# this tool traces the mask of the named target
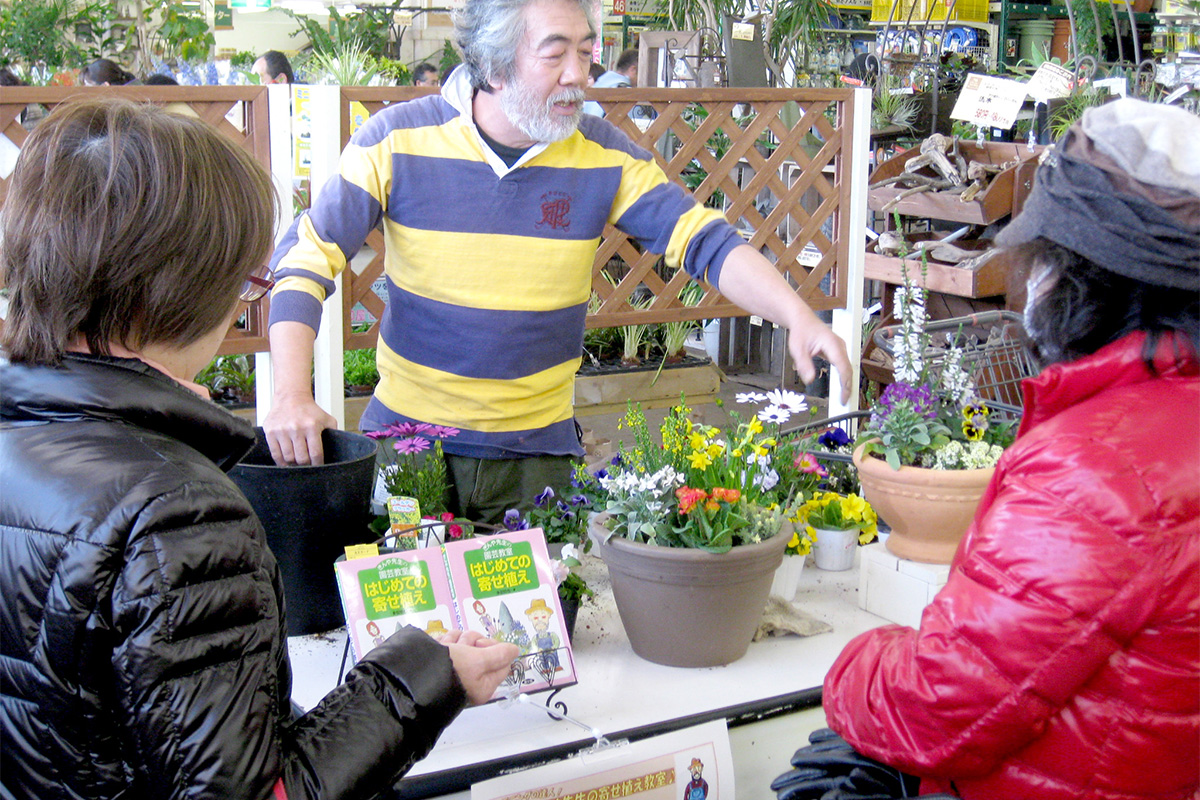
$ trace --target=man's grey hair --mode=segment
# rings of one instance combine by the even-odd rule
[[[466,0],[462,7],[454,12],[453,18],[457,43],[474,88],[491,93],[493,82],[506,82],[514,77],[518,49],[526,33],[524,11],[526,7],[541,0]],[[593,32],[596,28],[591,0],[567,0],[574,3],[585,13]]]

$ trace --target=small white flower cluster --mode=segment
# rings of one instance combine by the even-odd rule
[[[944,393],[953,399],[954,403],[960,407],[967,405],[976,399],[975,386],[972,377],[962,368],[963,351],[960,347],[951,346],[946,351],[940,376],[940,384]]]
[[[794,415],[803,411],[808,407],[805,397],[798,393],[782,389],[774,389],[764,394],[757,392],[740,393],[735,396],[735,401],[740,404],[752,403],[756,404],[765,402],[769,404],[758,412],[757,417],[761,422],[771,424],[784,424]]]
[[[955,440],[951,440],[933,453],[931,463],[923,463],[924,466],[935,469],[981,469],[995,466],[1003,452],[1003,448],[997,445],[979,441],[964,443]],[[923,461],[931,461],[927,456]]]
[[[927,318],[925,307],[925,291],[906,281],[895,293],[896,314],[901,321],[899,332],[893,343],[893,369],[896,380],[914,385],[920,381],[924,368],[925,325]]]
[[[672,491],[683,484],[684,476],[668,464],[650,476],[631,470],[623,471],[615,476],[606,476],[599,479],[601,487],[609,493],[610,497],[618,497],[623,499],[639,497],[656,499],[646,501],[644,508],[649,511],[659,511],[663,510],[662,497],[669,497]]]

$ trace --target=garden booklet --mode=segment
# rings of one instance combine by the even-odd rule
[[[404,625],[414,625],[433,635],[450,630],[475,630],[488,637],[516,644],[522,653],[492,699],[509,696],[513,691],[532,692],[560,688],[577,683],[572,654],[543,533],[538,528],[444,542],[440,545],[337,560],[335,569],[355,661]]]

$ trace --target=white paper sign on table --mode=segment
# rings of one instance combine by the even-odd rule
[[[1027,84],[1012,80],[972,73],[968,75],[950,117],[977,126],[987,126],[1004,129],[1009,129],[1014,125],[1027,94]]]
[[[616,745],[592,754],[586,753],[561,761],[475,784],[471,789],[471,800],[586,800],[603,796],[611,800],[735,800],[734,773],[727,728],[724,719],[635,742]]]

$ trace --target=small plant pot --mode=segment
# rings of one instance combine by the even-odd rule
[[[819,569],[830,571],[844,571],[852,568],[858,541],[859,531],[855,528],[844,530],[814,528],[815,540],[813,544],[814,562]]]
[[[793,600],[798,587],[799,580],[807,559],[806,555],[786,554],[782,562],[775,572],[769,593],[772,596],[777,596],[789,602]]]

